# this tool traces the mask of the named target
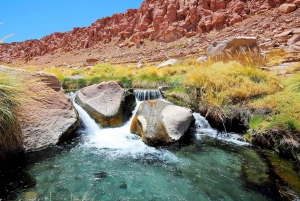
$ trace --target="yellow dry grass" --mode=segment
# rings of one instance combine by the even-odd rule
[[[300,71],[300,62],[296,62],[296,63],[291,66],[291,67],[287,69],[286,73],[289,74],[295,73],[299,71]]]
[[[45,71],[43,72],[49,73],[54,75],[61,81],[62,81],[67,77],[65,76],[72,75],[73,70],[64,68],[47,68],[43,70]]]
[[[278,83],[278,78],[267,73],[255,67],[245,67],[240,63],[236,61],[232,61],[226,63],[222,62],[218,62],[211,65],[206,65],[195,67],[190,71],[186,74],[183,84],[187,86],[195,86],[201,89],[201,98],[211,105],[222,105],[242,103],[247,103],[249,100],[261,97],[266,95],[271,94],[281,89]]]
[[[291,56],[291,55],[282,49],[276,49],[266,54],[267,59],[266,66],[270,67],[281,64],[287,57]]]

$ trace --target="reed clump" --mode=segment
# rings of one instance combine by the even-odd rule
[[[5,157],[5,153],[19,151],[22,147],[22,135],[18,117],[17,114],[17,108],[20,103],[20,99],[22,96],[21,82],[16,76],[12,75],[2,72],[0,72],[0,157]]]

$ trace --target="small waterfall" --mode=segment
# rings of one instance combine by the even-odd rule
[[[137,99],[139,101],[151,100],[158,99],[163,99],[162,95],[160,91],[160,90],[157,89],[157,90],[152,89],[150,90],[134,89],[133,94],[134,92],[134,95]]]
[[[113,158],[124,157],[140,158],[145,156],[167,161],[174,162],[178,160],[175,155],[166,150],[162,150],[147,146],[141,139],[139,136],[130,133],[130,125],[133,117],[121,127],[115,128],[102,128],[101,125],[97,124],[82,107],[75,103],[74,98],[76,94],[69,94],[73,101],[74,106],[77,110],[80,118],[85,128],[82,133],[86,134],[86,139],[82,146],[83,148],[91,150],[95,152],[113,159]],[[241,140],[244,139],[238,135],[222,133],[210,127],[209,123],[199,113],[193,113],[196,120],[196,137],[201,139],[201,136],[207,136],[241,145],[249,144]],[[157,98],[163,100],[159,90],[135,90],[136,99],[152,99]],[[134,115],[142,101],[139,101],[133,113]]]
[[[92,134],[92,135],[95,134],[100,131],[100,125],[97,124],[94,119],[92,119],[86,111],[73,100],[73,104],[76,109],[77,110],[82,123],[83,123],[84,126],[87,133]]]
[[[150,147],[143,142],[139,136],[130,133],[130,126],[133,116],[131,118],[125,125],[115,128],[103,128],[92,119],[88,113],[80,106],[74,101],[75,94],[70,94],[70,96],[82,122],[85,128],[86,129],[82,132],[86,134],[86,141],[81,146],[85,148],[89,148],[96,153],[104,155],[111,159],[122,157],[126,157],[139,158],[145,156],[168,161],[177,161],[177,157],[169,151],[164,150],[160,150],[153,147]],[[138,107],[142,102],[138,100],[138,104],[133,112],[134,115],[138,108]]]
[[[194,119],[195,117],[196,133],[196,137],[201,139],[201,136],[206,136],[218,139],[224,141],[240,145],[250,145],[250,144],[246,142],[246,140],[242,137],[238,135],[233,133],[229,133],[221,132],[211,127],[206,119],[198,113],[193,113]]]

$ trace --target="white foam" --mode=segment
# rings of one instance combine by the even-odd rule
[[[76,109],[82,122],[83,123],[86,130],[89,134],[95,134],[99,129],[100,131],[100,125],[97,124],[94,119],[92,119],[89,115],[83,108],[73,101],[74,106]]]
[[[249,146],[250,144],[246,142],[246,141],[243,137],[233,133],[227,133],[218,131],[210,126],[207,120],[202,116],[198,113],[193,113],[193,115],[196,121],[195,120],[196,128],[196,135],[197,139],[200,139],[205,136],[205,137],[209,137],[213,138],[230,143],[242,146]]]
[[[73,101],[74,105],[78,112],[80,117],[85,127],[85,133],[87,134],[87,138],[81,147],[87,148],[92,150],[96,153],[103,154],[112,159],[120,157],[128,157],[137,158],[142,157],[146,155],[162,160],[170,161],[174,162],[178,160],[176,156],[170,152],[166,150],[156,149],[157,148],[147,146],[142,140],[141,137],[130,133],[130,124],[133,117],[127,122],[124,126],[115,128],[101,128],[88,114],[84,109]],[[133,113],[135,113],[142,101],[137,101],[137,105]]]

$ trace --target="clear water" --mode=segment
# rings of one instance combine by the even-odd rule
[[[268,168],[255,151],[244,142],[239,139],[233,139],[217,140],[223,138],[217,132],[209,127],[202,118],[195,114],[197,120],[196,137],[191,141],[166,147],[155,148],[146,146],[138,136],[129,133],[129,123],[120,128],[102,128],[93,121],[81,107],[75,105],[85,126],[78,130],[79,136],[69,144],[61,145],[57,147],[26,155],[26,159],[29,165],[23,167],[22,174],[26,173],[26,177],[21,177],[22,182],[29,183],[13,190],[9,195],[10,199],[21,200],[113,200],[188,200],[278,200],[277,193],[267,174]],[[10,185],[17,181],[12,181]]]
[[[150,153],[139,156],[132,157],[123,155],[117,156],[113,150],[112,154],[108,148],[105,153],[104,151],[99,151],[97,147],[91,148],[80,145],[55,157],[40,161],[30,165],[27,169],[28,174],[35,180],[36,186],[24,189],[17,193],[20,200],[29,192],[35,192],[41,200],[50,200],[50,195],[52,200],[70,200],[75,198],[80,199],[93,200],[269,200],[266,196],[257,191],[258,189],[247,188],[245,181],[242,178],[242,169],[246,155],[242,155],[245,148],[232,146],[229,150],[224,150],[213,144],[200,142],[200,144],[193,144],[174,151],[157,150],[157,153]],[[256,165],[254,160],[251,165]]]

